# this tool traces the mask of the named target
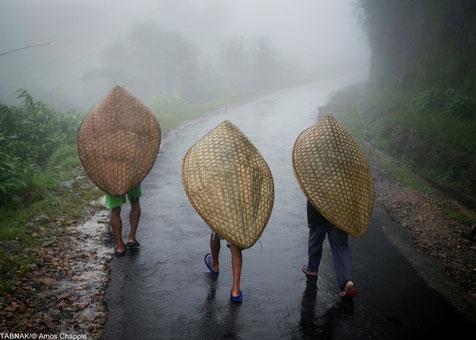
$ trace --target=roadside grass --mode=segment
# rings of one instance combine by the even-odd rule
[[[418,132],[430,137],[441,140],[457,148],[464,149],[472,152],[476,151],[476,120],[465,120],[451,119],[448,114],[439,110],[425,110],[417,114],[413,111],[408,109],[404,109],[397,112],[391,112],[387,119],[385,125],[392,126],[396,124],[410,128],[414,131]]]
[[[372,135],[369,129],[369,124],[365,122],[367,118],[362,115],[358,110],[357,105],[363,86],[362,84],[357,84],[346,88],[335,95],[331,98],[328,104],[332,109],[337,114],[343,125],[355,139],[359,145],[367,155],[383,165],[385,171],[389,173],[393,179],[402,184],[424,193],[434,193],[438,191],[435,188],[418,176],[413,173],[409,166],[398,161],[386,154],[378,150],[375,146],[371,144],[371,140],[374,144],[378,143],[372,139]]]
[[[103,194],[91,183],[81,168],[75,145],[67,145],[59,148],[52,156],[44,171],[36,175],[32,180],[34,195],[30,193],[36,200],[20,208],[0,208],[0,242],[0,271],[1,275],[0,284],[0,292],[12,292],[14,278],[21,278],[28,272],[30,264],[35,262],[36,254],[31,250],[47,240],[54,240],[59,230],[53,227],[65,226],[70,220],[82,218],[88,210],[95,209],[88,203]]]
[[[471,225],[476,224],[476,212],[474,209],[465,211],[458,206],[454,205],[447,204],[441,208],[441,213],[445,218],[456,221],[460,224]]]
[[[375,151],[370,151],[371,157],[384,166],[385,170],[389,173],[392,178],[403,185],[424,193],[436,193],[439,191],[430,184],[415,174],[405,165],[386,154],[381,152]],[[367,150],[371,150],[368,147]]]
[[[358,111],[357,104],[363,85],[354,85],[343,90],[332,97],[328,104],[337,115],[344,126],[352,135],[368,156],[383,165],[383,171],[387,172],[395,181],[423,193],[436,194],[441,193],[435,187],[414,173],[414,165],[412,160],[404,157],[400,160],[395,159],[386,153],[386,142],[370,132],[369,127],[375,130],[375,124],[368,124],[364,121],[371,119],[372,114],[364,115]],[[399,116],[393,112],[390,115],[388,124],[406,124],[421,132],[430,134],[435,133],[456,146],[475,149],[476,141],[474,137],[476,130],[476,121],[468,121],[448,120],[446,115],[441,112],[425,113],[419,116],[407,114]],[[476,223],[476,209],[469,210],[457,204],[446,204],[440,210],[441,215],[460,224],[471,225]],[[390,96],[388,105],[398,108],[395,100]],[[417,169],[420,173],[424,173],[425,169]],[[385,151],[380,151],[377,147],[381,147]]]

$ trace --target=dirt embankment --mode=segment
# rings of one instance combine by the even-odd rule
[[[77,335],[85,336],[89,339],[97,339],[101,336],[106,317],[106,307],[104,303],[105,290],[108,280],[108,268],[106,264],[111,258],[113,250],[106,244],[109,238],[109,220],[108,211],[101,209],[99,202],[92,202],[90,207],[85,207],[83,220],[64,220],[60,217],[51,222],[46,216],[43,224],[54,236],[50,241],[46,241],[36,248],[36,261],[30,265],[30,271],[25,275],[15,279],[12,293],[0,294],[0,333],[34,334],[32,338],[44,336],[60,337],[60,332],[69,336]]]
[[[377,199],[385,205],[393,219],[409,231],[412,236],[414,246],[417,252],[423,253],[439,260],[444,266],[448,275],[458,283],[467,293],[476,299],[476,241],[474,233],[474,226],[463,224],[448,218],[442,214],[443,209],[453,208],[459,210],[458,203],[440,193],[434,194],[426,194],[404,186],[393,180],[382,165],[371,157],[371,165],[374,176]]]

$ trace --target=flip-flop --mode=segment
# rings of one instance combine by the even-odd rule
[[[219,271],[217,271],[213,270],[212,265],[211,267],[212,257],[210,253],[206,253],[204,257],[204,261],[207,267],[211,273],[211,274],[216,275],[220,274],[219,273]]]
[[[308,271],[308,265],[303,265],[301,268],[302,272],[309,276],[316,277],[318,276],[317,272],[312,272]]]
[[[243,298],[243,294],[242,293],[240,289],[240,295],[237,297],[236,297],[232,295],[232,291],[230,289],[230,299],[234,302],[241,303]]]
[[[140,243],[138,241],[134,240],[135,241],[130,242],[132,241],[127,242],[126,245],[127,247],[132,248],[136,248],[140,246]]]
[[[125,255],[127,248],[126,246],[124,250],[125,251],[120,252],[117,250],[117,246],[114,251],[115,256],[117,257],[121,257]]]

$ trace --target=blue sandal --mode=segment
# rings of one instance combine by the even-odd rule
[[[206,253],[204,259],[205,264],[211,273],[211,274],[216,275],[220,274],[219,273],[219,271],[217,271],[213,270],[212,265],[211,267],[212,257],[210,253]]]
[[[240,289],[240,295],[237,297],[236,297],[232,295],[232,291],[230,289],[230,299],[234,302],[241,303],[243,298],[243,294],[242,293]]]

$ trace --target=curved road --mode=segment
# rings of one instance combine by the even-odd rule
[[[330,94],[356,79],[340,78],[297,88],[283,90],[241,106],[210,114],[187,123],[169,133],[163,142],[160,153],[154,168],[143,183],[142,214],[138,235],[142,246],[136,251],[110,261],[111,281],[106,294],[108,317],[102,339],[381,339],[428,338],[433,335],[453,337],[461,331],[474,335],[475,327],[470,324],[417,274],[411,265],[385,237],[382,228],[394,224],[381,205],[376,204],[369,231],[362,239],[350,239],[354,262],[354,278],[360,292],[354,303],[342,303],[339,297],[329,247],[326,241],[318,282],[305,278],[299,267],[306,262],[307,242],[306,201],[294,177],[291,162],[291,149],[300,131],[317,122],[316,107],[325,105]],[[276,186],[275,204],[269,223],[258,243],[243,253],[242,289],[245,299],[240,306],[228,301],[231,282],[231,256],[223,241],[220,262],[221,273],[218,278],[211,276],[204,265],[203,256],[209,249],[209,229],[192,207],[185,195],[181,181],[181,161],[187,150],[206,133],[225,119],[234,123],[252,140],[270,166]],[[127,222],[127,212],[123,211],[123,219]],[[125,235],[129,229],[125,221]]]

